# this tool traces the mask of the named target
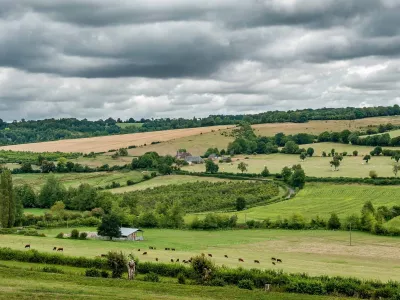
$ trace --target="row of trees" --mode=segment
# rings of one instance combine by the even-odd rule
[[[74,118],[52,119],[33,121],[28,121],[24,120],[8,123],[0,119],[0,145],[37,142],[65,139],[68,138],[77,138],[115,134],[142,132],[161,130],[198,127],[218,125],[228,125],[237,124],[243,121],[252,124],[270,123],[291,122],[302,123],[312,120],[351,120],[369,117],[400,115],[400,108],[398,105],[385,107],[381,106],[377,107],[355,108],[335,108],[307,109],[292,111],[271,111],[258,114],[240,115],[211,115],[207,118],[177,119],[143,119],[140,121],[144,125],[138,126],[134,125],[121,127],[116,124],[122,119],[116,119],[109,118],[105,120],[91,121],[86,119],[80,120]],[[136,123],[134,119],[130,118],[127,122]]]
[[[14,192],[11,172],[7,170],[3,170],[5,171],[0,172],[0,227],[8,228],[13,227],[15,223],[19,222],[22,217],[23,209],[21,202],[15,197]]]

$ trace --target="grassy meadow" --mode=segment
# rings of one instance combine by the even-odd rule
[[[138,242],[115,242],[95,240],[82,240],[56,239],[55,235],[60,232],[70,232],[71,228],[43,230],[47,237],[33,237],[13,235],[0,235],[0,244],[5,247],[23,250],[25,244],[30,243],[32,248],[39,251],[52,252],[53,246],[64,247],[64,255],[94,257],[112,250],[121,251],[127,254],[132,253],[138,256],[141,261],[155,261],[156,256],[162,262],[167,263],[172,259],[187,259],[194,255],[212,253],[215,264],[236,267],[271,269],[271,268],[288,272],[301,273],[305,272],[311,275],[352,276],[368,279],[391,280],[400,280],[400,239],[396,238],[376,236],[365,233],[353,232],[352,239],[354,244],[349,247],[349,236],[347,232],[339,231],[300,231],[278,230],[233,230],[208,232],[204,231],[191,231],[156,229],[148,229],[144,231],[144,241]],[[270,257],[277,257],[282,259],[283,263],[275,266],[270,263]],[[176,251],[164,251],[164,247],[175,247]],[[95,228],[79,228],[80,230],[95,231]],[[148,246],[154,246],[158,250],[148,250]],[[253,264],[254,259],[260,260],[260,264]],[[237,262],[239,257],[244,259],[244,263]],[[145,249],[147,255],[142,254]],[[230,258],[225,258],[225,253]]]
[[[10,267],[9,264],[4,264],[0,260],[0,299],[100,299],[135,299],[139,300],[156,299],[170,300],[174,299],[187,300],[232,299],[240,300],[257,299],[279,300],[283,299],[292,300],[302,299],[307,300],[332,300],[338,298],[330,296],[318,296],[302,295],[283,293],[266,293],[262,291],[249,291],[230,286],[222,287],[214,287],[194,285],[183,285],[177,284],[176,279],[173,283],[170,279],[162,278],[160,283],[143,282],[143,276],[139,275],[135,281],[95,278],[90,278],[74,274],[55,274],[39,272],[34,268],[20,272],[24,266],[19,265]]]
[[[240,172],[237,165],[241,162],[248,164],[248,173],[260,173],[266,165],[271,173],[280,173],[283,167],[287,166],[291,166],[295,164],[301,164],[307,176],[326,177],[369,177],[370,170],[375,170],[380,177],[390,177],[394,176],[392,169],[394,162],[390,157],[378,156],[380,157],[372,157],[368,164],[363,161],[362,156],[348,156],[343,159],[338,171],[334,171],[330,165],[331,157],[314,157],[308,158],[303,161],[300,160],[299,155],[277,154],[261,155],[235,156],[232,163],[219,163],[219,172]],[[192,172],[205,172],[205,164],[194,165],[183,167],[183,169]]]
[[[49,176],[54,176],[60,180],[66,187],[76,187],[83,183],[89,184],[93,186],[101,186],[103,187],[112,183],[113,181],[118,182],[122,185],[126,185],[126,181],[130,179],[136,182],[140,181],[144,175],[140,171],[119,172],[115,171],[113,172],[84,173],[66,173],[44,174],[40,173],[36,174],[17,174],[13,175],[13,181],[14,185],[18,185],[27,184],[31,186],[36,190],[39,190],[40,188],[46,181]]]
[[[307,183],[305,188],[299,191],[299,193],[292,199],[265,206],[260,206],[251,208],[244,211],[234,212],[237,216],[240,223],[246,220],[263,220],[268,218],[274,220],[280,218],[288,218],[295,213],[302,214],[305,218],[309,220],[317,215],[327,220],[332,212],[338,213],[339,218],[343,219],[354,213],[359,215],[362,207],[366,201],[371,201],[375,207],[383,205],[390,207],[395,205],[399,205],[400,193],[400,189],[395,186],[380,186],[349,184],[309,183]],[[201,218],[206,214],[191,214],[186,216],[186,221],[190,222],[195,215]],[[229,216],[234,213],[224,213]],[[392,220],[394,227],[396,221]]]
[[[180,184],[198,182],[204,181],[211,182],[215,182],[228,181],[230,180],[210,177],[189,176],[183,175],[167,175],[165,176],[159,176],[154,178],[150,180],[144,181],[134,185],[130,186],[126,186],[118,188],[113,189],[109,190],[113,193],[120,193],[129,192],[148,189],[149,188],[174,184]]]

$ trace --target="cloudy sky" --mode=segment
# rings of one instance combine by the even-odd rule
[[[138,0],[0,0],[0,118],[5,120],[56,117],[71,117],[95,119],[109,117],[200,117],[218,113],[231,114],[302,108],[386,105],[400,104],[400,0]]]

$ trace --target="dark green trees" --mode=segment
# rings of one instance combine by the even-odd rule
[[[120,221],[117,215],[113,214],[109,214],[111,215],[107,215],[103,216],[102,221],[98,228],[98,235],[102,236],[106,236],[110,238],[110,241],[113,237],[117,238],[121,236],[120,225]]]
[[[1,227],[8,228],[12,227],[14,224],[16,216],[16,205],[15,198],[13,192],[12,176],[10,170],[3,170],[0,175],[0,223]]]

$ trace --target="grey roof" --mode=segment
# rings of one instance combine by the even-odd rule
[[[138,232],[142,232],[144,231],[136,228],[126,228],[122,227],[120,228],[121,234],[121,236],[128,236],[133,233]]]
[[[199,156],[189,156],[185,158],[186,161],[191,162],[201,162],[204,160]]]

